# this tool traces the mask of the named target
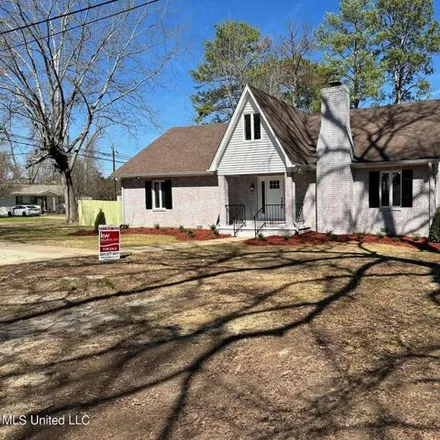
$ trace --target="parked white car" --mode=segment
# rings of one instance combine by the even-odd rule
[[[31,205],[17,205],[12,207],[8,213],[9,216],[39,216],[41,213],[41,209],[39,206]]]

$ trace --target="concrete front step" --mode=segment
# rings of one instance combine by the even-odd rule
[[[276,225],[268,225],[263,227],[260,231],[264,236],[268,236],[275,235],[281,236],[286,234],[293,235],[299,233],[303,233],[309,231],[310,227],[303,225],[299,227],[288,227],[284,224],[280,224]],[[253,224],[251,225],[247,225],[240,229],[237,235],[239,237],[255,237],[255,228]],[[220,233],[230,234],[233,235],[233,228],[230,224],[226,226],[217,226]]]

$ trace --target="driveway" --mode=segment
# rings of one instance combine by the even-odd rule
[[[97,255],[97,250],[79,249],[62,247],[50,246],[33,245],[0,240],[0,265],[18,264],[22,263],[42,261],[85,256]]]

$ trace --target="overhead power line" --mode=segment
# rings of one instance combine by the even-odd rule
[[[12,133],[11,137],[21,139],[23,139],[19,141],[15,139],[10,139],[11,142],[21,145],[29,147],[37,148],[41,147],[39,145],[34,143],[24,142],[22,140],[33,142],[33,139],[25,136],[13,134]],[[98,150],[94,150],[93,153],[94,154],[105,156],[111,158],[113,154],[109,152],[106,152]],[[116,152],[116,155],[117,159],[125,160],[129,160],[133,157],[126,155],[120,154]],[[0,141],[6,141],[9,140],[5,138],[3,139],[0,138]],[[22,153],[25,154],[29,154],[27,153]],[[85,154],[89,154],[87,153],[85,152]]]
[[[114,3],[121,0],[108,0],[98,4],[85,7],[77,10],[62,14],[35,22],[30,23],[15,28],[0,32],[0,36],[27,28],[36,26],[44,23],[48,23],[54,20],[73,15],[93,9],[99,7]]]
[[[28,45],[30,43],[35,42],[49,38],[67,32],[78,29],[87,25],[93,24],[122,14],[130,12],[139,8],[144,7],[157,2],[161,0],[150,0],[150,1],[142,3],[133,7],[127,8],[123,10],[86,22],[75,26],[70,27],[60,31],[48,34],[39,38],[31,39],[23,43],[18,44],[10,47],[6,49],[1,50],[0,53],[3,53],[13,49]]]

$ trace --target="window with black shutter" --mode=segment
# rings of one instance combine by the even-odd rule
[[[258,112],[253,114],[244,114],[244,132],[245,140],[257,140],[261,139],[261,116]]]
[[[369,204],[370,208],[375,208],[380,207],[385,208],[408,207],[412,207],[413,170],[392,170],[388,171],[369,171]]]
[[[146,197],[146,209],[153,209],[157,210],[166,209],[172,209],[172,184],[171,180],[157,180],[155,181],[146,181],[145,185]]]

